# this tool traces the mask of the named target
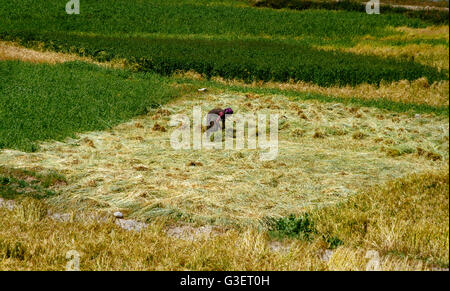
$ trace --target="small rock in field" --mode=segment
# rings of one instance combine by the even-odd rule
[[[290,247],[288,246],[283,245],[282,243],[277,241],[274,241],[269,244],[269,246],[270,250],[274,252],[288,253],[290,251]]]
[[[416,114],[415,117],[416,118],[420,118],[422,116],[420,114]]]
[[[113,216],[114,214],[114,217],[119,218],[123,218],[123,214],[119,211],[115,212],[114,212]]]
[[[321,260],[327,263],[329,262],[334,252],[332,250],[326,249],[328,250],[325,250],[323,254],[321,256]]]
[[[198,92],[203,92],[207,91],[207,88],[202,88],[198,89]]]
[[[0,199],[0,208],[5,208],[9,210],[13,210],[16,206],[16,203],[12,200],[5,200],[1,198]]]

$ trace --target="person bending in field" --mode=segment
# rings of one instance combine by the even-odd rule
[[[233,113],[233,109],[229,108],[224,109],[216,108],[208,112],[207,117],[207,131],[208,135],[219,130],[219,128],[224,129],[225,129],[225,123],[226,115],[234,114]]]

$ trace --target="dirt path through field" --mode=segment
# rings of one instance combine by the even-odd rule
[[[391,5],[392,7],[405,8],[411,10],[434,10],[449,11],[449,8],[443,7],[428,6],[424,6],[406,5]]]

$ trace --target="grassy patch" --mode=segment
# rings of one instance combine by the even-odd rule
[[[309,241],[316,232],[313,222],[308,214],[301,216],[291,215],[287,217],[276,219],[271,219],[268,221],[269,229],[269,235],[274,238],[282,238],[286,237],[291,238],[296,238]]]
[[[161,105],[178,94],[168,83],[166,79],[150,74],[134,74],[126,71],[109,69],[78,62],[55,65],[31,64],[12,61],[0,62],[0,148],[15,148],[30,151],[37,151],[37,142],[52,139],[61,140],[69,136],[73,137],[76,132],[107,129],[134,116],[145,113],[150,109]]]
[[[55,172],[52,172],[41,174],[31,171],[18,169],[13,169],[2,167],[0,167],[0,198],[11,199],[30,197],[36,199],[49,198],[56,195],[56,192],[49,189],[49,188],[57,185],[61,186],[67,184],[65,177]]]
[[[378,84],[382,81],[389,82],[406,79],[412,81],[424,76],[431,82],[448,79],[448,71],[439,71],[434,68],[416,63],[412,61],[389,58],[315,49],[304,45],[285,44],[262,40],[244,41],[198,40],[148,37],[109,37],[100,35],[92,36],[61,33],[47,34],[34,34],[23,37],[29,39],[24,41],[25,45],[29,41],[42,41],[48,49],[80,54],[94,57],[97,61],[109,61],[113,59],[126,59],[135,70],[154,72],[165,75],[170,75],[178,71],[186,71],[193,70],[209,78],[213,76],[219,76],[229,79],[239,79],[249,82],[256,80],[285,82],[289,80],[311,82],[321,86],[344,85],[355,85],[363,83]]]

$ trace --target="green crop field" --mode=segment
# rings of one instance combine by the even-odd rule
[[[447,5],[436,2],[437,11],[390,6],[386,4],[419,5],[417,0],[401,0],[384,3],[380,15],[368,15],[359,1],[273,0],[80,0],[80,14],[66,14],[66,0],[21,0],[0,2],[0,270],[65,270],[67,250],[81,254],[79,269],[83,270],[449,270],[449,30]],[[277,155],[273,161],[260,160],[264,149],[174,148],[171,143],[176,132],[171,118],[179,113],[192,120],[194,107],[206,114],[208,110],[230,107],[238,114],[277,114]],[[259,129],[253,134],[260,140],[265,134]]]
[[[448,75],[448,71],[440,71],[434,68],[409,61],[360,55],[349,53],[340,53],[318,50],[306,46],[275,43],[267,41],[253,41],[189,40],[133,37],[129,38],[88,36],[67,36],[60,34],[52,34],[55,40],[51,37],[39,37],[40,42],[51,43],[48,48],[66,52],[76,52],[83,55],[91,56],[100,61],[110,61],[116,58],[129,60],[139,70],[159,73],[165,75],[170,75],[178,71],[186,71],[193,70],[209,78],[213,76],[219,76],[229,79],[239,79],[249,82],[256,80],[285,82],[289,80],[311,82],[321,86],[344,85],[355,85],[363,83],[378,84],[382,81],[415,80],[421,77],[425,77],[431,82],[445,80]]]
[[[193,70],[208,77],[221,76],[230,79],[274,81],[299,81],[312,82],[321,86],[342,85],[354,85],[363,83],[378,84],[382,81],[414,80],[425,76],[430,82],[447,79],[448,70],[441,71],[406,60],[398,60],[346,53],[325,52],[310,45],[336,43],[351,44],[360,38],[370,35],[379,39],[393,34],[387,27],[405,26],[414,28],[427,26],[426,22],[397,14],[381,15],[376,18],[357,12],[319,11],[285,11],[281,13],[274,10],[216,4],[201,6],[190,1],[139,1],[132,6],[126,1],[84,1],[82,15],[61,18],[61,6],[58,1],[34,2],[23,1],[23,5],[11,4],[2,7],[0,33],[1,38],[15,40],[27,45],[42,43],[42,47],[64,52],[73,52],[100,60],[125,59],[141,70],[169,74],[179,70],[186,71]],[[24,20],[16,16],[22,13],[30,16]]]

